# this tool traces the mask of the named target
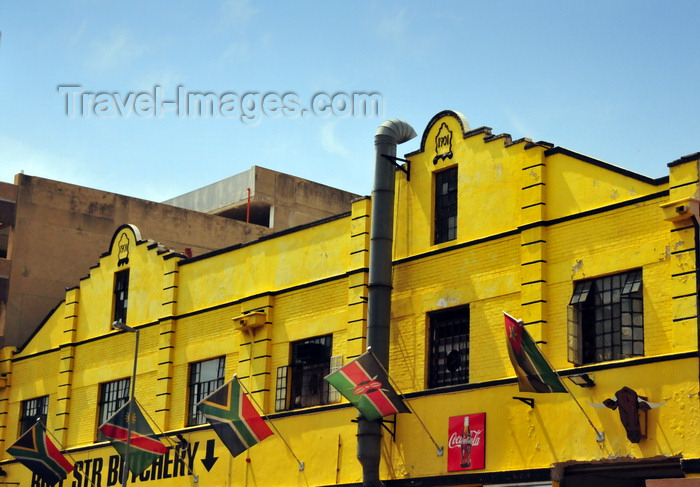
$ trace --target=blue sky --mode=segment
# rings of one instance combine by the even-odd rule
[[[159,202],[259,165],[361,194],[371,193],[374,161],[373,136],[379,124],[394,117],[408,121],[420,135],[433,115],[447,108],[463,113],[472,127],[489,126],[494,131],[553,143],[651,177],[666,176],[668,162],[700,150],[700,28],[700,2],[616,1],[556,2],[507,1],[377,2],[251,2],[239,0],[150,2],[82,0],[37,3],[0,0],[0,181],[11,182],[19,171]],[[373,93],[381,96],[381,113],[353,116],[337,112],[301,115],[318,93],[333,95],[341,102],[354,93]],[[215,116],[179,115],[171,108],[155,112],[156,86],[165,101],[176,101],[179,87],[189,93],[209,93],[231,110]],[[69,118],[66,104],[70,90],[93,93],[76,99],[93,99],[93,104],[71,105],[76,112]],[[254,124],[233,107],[247,95]],[[418,149],[419,137],[399,147],[400,154]],[[291,111],[280,110],[282,96],[292,95]],[[266,115],[259,106],[266,93],[269,111]]]

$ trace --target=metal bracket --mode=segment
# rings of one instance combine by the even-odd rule
[[[534,408],[535,400],[534,398],[530,398],[514,396],[512,398],[520,401],[528,405],[532,408]]]
[[[393,415],[394,419],[390,421],[382,418],[381,423],[382,427],[391,435],[394,442],[395,442],[396,428],[396,415]],[[388,424],[392,425],[392,429],[391,429],[384,423],[390,423]]]
[[[388,160],[392,163],[400,170],[405,173],[407,177],[407,181],[410,181],[410,161],[408,160],[384,154],[381,156]],[[403,167],[396,162],[399,161],[406,163],[406,167]]]
[[[396,416],[397,415],[393,414],[394,420],[389,421],[391,420],[381,419],[380,422],[381,426],[391,435],[393,440],[395,441],[396,429]],[[359,419],[351,419],[350,421],[354,423],[358,423]],[[384,423],[388,423],[392,425],[392,429],[388,429],[390,428]]]

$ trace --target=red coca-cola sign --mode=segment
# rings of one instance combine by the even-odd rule
[[[449,434],[447,455],[448,467],[448,471],[456,471],[478,469],[485,469],[485,413],[478,413],[467,415],[451,417],[449,419],[448,436]]]

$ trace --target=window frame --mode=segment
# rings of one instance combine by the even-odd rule
[[[224,384],[225,378],[225,355],[204,360],[190,363],[188,369],[188,383],[187,390],[188,404],[187,411],[186,426],[194,426],[207,423],[206,417],[195,407],[199,402]],[[203,380],[201,376],[202,372],[202,366],[209,364],[216,368],[216,378],[207,378]]]
[[[98,414],[98,420],[97,441],[106,441],[107,437],[99,430],[100,426],[111,417],[129,400],[131,391],[131,378],[129,377],[107,382],[104,382],[99,385],[99,394],[97,416]]]
[[[323,378],[331,372],[333,357],[332,352],[333,334],[328,334],[295,341],[290,343],[290,361],[288,365],[278,367],[276,381],[275,411],[293,410],[328,404],[341,400],[333,392],[333,388]],[[319,357],[310,357],[313,348],[317,348],[323,352]],[[307,357],[315,359],[307,361]],[[307,384],[307,379],[313,382]]]
[[[458,199],[458,166],[456,165],[434,173],[434,231],[433,240],[435,245],[457,239]]]
[[[126,324],[128,306],[128,296],[129,288],[130,268],[115,272],[114,282],[113,315],[113,321],[115,322],[120,321],[125,324]]]
[[[444,309],[428,312],[427,321],[428,328],[427,333],[427,385],[428,389],[469,383],[470,349],[470,309],[468,304]],[[454,333],[440,337],[438,333],[449,331],[451,327]],[[456,356],[459,360],[454,370],[449,370],[453,365]],[[449,346],[453,347],[448,353],[447,350]],[[460,333],[459,327],[463,327]],[[442,369],[448,369],[445,373]]]
[[[644,356],[644,323],[643,274],[641,268],[574,282],[574,287],[568,308],[567,318],[568,324],[568,360],[575,365],[593,364]]]
[[[20,408],[20,420],[19,433],[18,437],[21,436],[34,426],[40,420],[45,426],[48,414],[48,405],[49,395],[44,396],[40,396],[22,401]]]

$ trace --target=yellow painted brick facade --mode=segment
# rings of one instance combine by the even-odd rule
[[[563,485],[587,468],[646,472],[655,468],[689,478],[700,475],[698,324],[698,154],[668,164],[669,177],[651,179],[546,143],[492,134],[489,128],[470,129],[463,116],[446,110],[428,123],[418,149],[406,156],[408,174],[397,172],[394,222],[393,281],[388,371],[415,414],[399,414],[383,433],[380,477],[392,487],[507,484]],[[135,335],[113,330],[115,272],[130,269],[126,325],[140,330],[136,397],[164,444],[172,447],[179,434],[190,443],[186,467],[175,459],[174,450],[133,483],[146,486],[360,486],[363,472],[356,458],[357,409],[331,394],[324,405],[290,409],[290,389],[281,408],[279,375],[291,364],[294,344],[313,337],[332,336],[331,355],[346,364],[366,350],[371,197],[355,201],[350,213],[189,259],[144,239],[133,225],[120,226],[96,263],[47,318],[41,329],[19,350],[5,349],[0,356],[0,448],[7,481],[31,486],[31,473],[4,451],[18,436],[23,401],[48,395],[47,429],[79,468],[63,485],[117,485],[118,457],[108,442],[97,442],[100,385],[131,377]],[[577,282],[639,269],[642,273],[643,355],[576,365],[569,362],[569,307]],[[234,459],[207,424],[187,425],[191,364],[223,356],[226,381],[236,375],[274,427],[275,434]],[[432,312],[468,308],[469,350],[467,382],[429,389]],[[535,394],[519,391],[506,346],[503,311],[523,320],[544,354],[572,390],[569,394]],[[449,417],[486,412],[485,468],[448,472]],[[646,413],[646,436],[638,443],[629,442],[617,411],[589,406],[614,396],[624,385],[662,406]],[[435,244],[435,174],[450,168],[457,168],[456,238]],[[578,388],[566,378],[579,372],[594,376],[595,387]],[[449,142],[438,152],[436,138]]]

